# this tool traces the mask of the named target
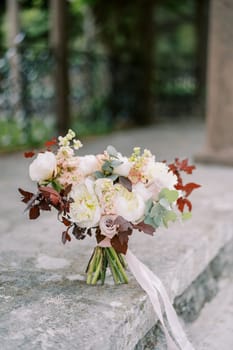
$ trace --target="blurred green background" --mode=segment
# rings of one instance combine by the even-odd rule
[[[5,0],[0,3],[0,151],[38,146],[51,136],[66,132],[67,127],[75,128],[80,136],[95,135],[118,129],[147,125],[153,123],[171,122],[175,123],[181,118],[185,120],[196,118],[203,119],[205,114],[205,87],[207,46],[207,32],[209,5],[207,0],[156,0],[114,0],[110,1],[98,0],[49,0]]]

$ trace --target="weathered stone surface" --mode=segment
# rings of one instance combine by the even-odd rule
[[[77,349],[128,350],[133,349],[141,338],[154,326],[156,319],[150,303],[146,295],[131,276],[129,285],[114,286],[109,277],[106,286],[89,287],[83,282],[85,268],[95,243],[93,239],[87,239],[81,242],[74,240],[63,247],[61,240],[62,225],[56,222],[56,214],[52,217],[50,213],[46,213],[36,221],[29,221],[22,213],[24,208],[17,193],[17,187],[34,188],[27,177],[27,162],[18,155],[0,158],[1,176],[0,190],[1,196],[0,275],[0,342],[4,350],[26,349]],[[183,225],[176,224],[165,230],[159,231],[153,238],[141,233],[135,233],[130,242],[131,250],[157,274],[164,283],[172,300],[184,292],[191,283],[201,274],[223,246],[233,239],[232,197],[233,189],[233,169],[229,168],[199,166],[193,179],[204,186],[193,195],[194,209],[193,219]],[[192,130],[186,126],[175,129],[165,126],[116,134],[89,142],[82,153],[95,153],[102,150],[110,143],[123,152],[129,154],[135,144],[149,148],[158,155],[158,159],[189,156],[194,152],[203,138],[200,127],[194,124]]]
[[[205,327],[206,333],[203,333],[200,320],[198,320],[199,315],[202,320],[202,311],[203,307],[209,309],[208,303],[217,295],[216,300],[219,300],[218,292],[222,295],[232,293],[233,295],[232,283],[224,283],[226,280],[232,278],[233,264],[233,239],[230,244],[221,249],[216,257],[212,260],[204,271],[191,284],[181,295],[175,298],[174,302],[174,306],[178,314],[182,319],[187,324],[196,320],[193,327],[191,325],[189,328],[190,339],[195,340],[199,331],[201,335],[200,339],[209,338],[209,332],[208,327]],[[159,323],[158,323],[139,341],[134,350],[167,350],[165,338]],[[233,331],[233,326],[232,319],[229,318],[229,314],[225,319],[218,310],[215,313],[212,306],[208,314],[205,313],[205,318],[208,322],[208,316],[211,320],[217,313],[217,317],[221,316],[221,320],[223,319],[230,324]],[[231,308],[232,299],[227,298],[224,304],[230,302],[229,308]],[[232,341],[231,345],[233,345],[233,336],[227,337]],[[220,349],[225,349],[217,340]],[[213,305],[217,304],[213,299]],[[192,337],[192,329],[193,329],[194,337]],[[224,333],[224,328],[221,329]],[[200,349],[199,344],[197,349]],[[232,290],[228,291],[230,287]]]
[[[226,279],[222,281],[221,287],[219,292],[217,296],[210,303],[206,304],[201,313],[199,317],[189,328],[189,332],[194,344],[196,349],[201,350],[232,350],[233,346],[233,321],[232,323],[233,315],[233,288],[232,275],[231,278]]]

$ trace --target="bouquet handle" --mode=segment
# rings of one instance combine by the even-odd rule
[[[145,265],[128,249],[125,258],[129,268],[137,281],[149,296],[155,312],[160,321],[163,328],[165,334],[168,347],[169,350],[194,350],[194,348],[187,338],[187,337],[180,323],[177,315],[170,301],[165,288],[159,278]],[[162,307],[164,307],[165,313],[172,336],[170,335],[165,323],[163,314]],[[160,296],[161,302],[159,299]]]

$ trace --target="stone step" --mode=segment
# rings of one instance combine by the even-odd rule
[[[206,268],[191,284],[181,295],[175,298],[174,302],[174,306],[187,333],[196,350],[201,350],[200,345],[207,333],[212,331],[213,324],[212,319],[225,321],[228,328],[233,326],[233,317],[231,308],[233,299],[233,284],[232,280],[233,254],[233,240],[219,251],[218,255],[212,260]],[[156,324],[136,345],[135,350],[166,350],[167,348],[164,335],[159,324]],[[214,310],[217,306],[222,297],[224,301],[218,309]],[[223,311],[229,307],[229,311],[226,316]],[[206,323],[206,327],[202,329],[202,323]],[[224,346],[217,349],[225,350]],[[205,319],[203,320],[202,310],[203,310]],[[228,337],[229,341],[233,338]],[[212,348],[205,348],[207,350]]]
[[[18,224],[17,228],[11,232],[10,239],[7,233],[3,234],[0,247],[1,256],[0,291],[1,304],[0,323],[0,342],[4,350],[20,349],[25,350],[53,349],[64,350],[71,349],[90,350],[94,349],[111,350],[154,349],[159,337],[146,342],[148,333],[156,323],[156,318],[148,298],[131,276],[129,285],[113,286],[110,279],[105,286],[87,287],[82,279],[87,261],[93,246],[93,241],[75,242],[65,247],[56,243],[57,235],[53,233],[60,230],[54,224],[50,217],[41,219],[39,228],[28,223],[27,232]],[[158,233],[153,238],[137,232],[132,238],[131,250],[159,276],[164,283],[171,299],[175,304],[178,312],[187,322],[196,317],[207,300],[212,298],[217,292],[219,280],[223,271],[227,270],[227,266],[232,266],[232,245],[233,231],[232,219],[225,207],[224,211],[214,209],[214,200],[205,212],[202,201],[200,201],[193,220],[181,227],[175,225],[172,229]],[[160,345],[156,350],[163,350]]]
[[[198,318],[189,328],[190,339],[191,339],[196,349],[201,350],[233,350],[233,283],[232,279],[226,279],[221,282],[220,290],[215,298],[211,301],[205,305]]]
[[[19,180],[25,177],[25,162],[16,156],[11,158],[1,159],[1,175],[0,190],[2,197],[1,204],[0,270],[0,348],[4,350],[48,350],[52,349],[63,350],[71,349],[84,350],[113,350],[154,349],[159,342],[160,335],[153,337],[146,343],[147,336],[155,326],[157,321],[149,299],[131,276],[129,285],[114,286],[109,278],[105,286],[87,286],[83,280],[85,268],[95,243],[91,238],[80,242],[75,240],[63,246],[60,241],[60,233],[63,228],[56,220],[56,215],[46,214],[35,222],[29,221],[22,216],[23,208],[16,193],[16,187],[20,184],[24,189],[28,188],[27,180],[23,185]],[[175,304],[177,311],[183,318],[185,329],[190,332],[192,341],[192,332],[187,323],[197,318],[202,308],[217,294],[222,274],[232,266],[233,218],[233,204],[232,200],[233,186],[233,169],[214,166],[199,166],[192,181],[202,183],[202,188],[193,195],[193,219],[183,225],[173,225],[167,230],[160,230],[153,237],[140,233],[135,233],[130,240],[130,248],[163,282],[171,299]],[[158,132],[158,139],[155,130],[151,129],[149,133],[151,145],[155,139],[160,141],[152,146],[156,152],[160,149],[161,159],[166,159],[172,150],[177,151],[173,145],[180,145],[178,156],[188,152],[186,147],[191,139],[185,130],[180,133],[177,140],[170,139],[176,133]],[[137,133],[127,133],[127,146],[131,149],[136,140],[141,144],[140,136],[148,145],[148,133],[143,134],[141,130]],[[112,143],[121,151],[122,138],[113,140],[111,135],[109,142],[101,139],[104,144]],[[95,153],[98,145],[89,146],[89,153]],[[193,143],[197,139],[192,129]],[[159,346],[158,350],[164,349]]]

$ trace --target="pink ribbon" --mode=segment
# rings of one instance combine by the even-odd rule
[[[125,258],[129,268],[137,281],[140,285],[145,291],[148,295],[150,299],[156,314],[162,325],[166,338],[168,350],[194,350],[194,348],[188,340],[186,335],[180,323],[176,313],[170,301],[164,286],[157,276],[145,265],[141,261],[137,259],[135,255],[128,249]],[[172,337],[171,336],[165,324],[162,308],[164,309]]]

